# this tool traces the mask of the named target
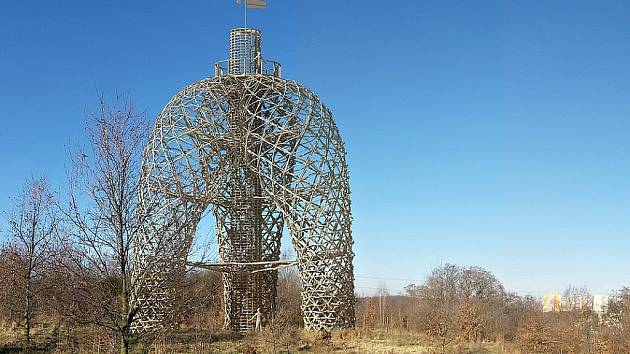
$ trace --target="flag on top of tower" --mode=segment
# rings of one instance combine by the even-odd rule
[[[248,8],[265,9],[266,7],[266,0],[245,0],[247,7]],[[242,0],[236,0],[237,5],[242,3]]]

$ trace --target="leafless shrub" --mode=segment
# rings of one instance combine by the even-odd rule
[[[9,240],[1,252],[0,269],[0,307],[10,320],[14,321],[24,330],[23,341],[30,346],[31,336],[31,331],[35,317],[44,307],[48,300],[47,294],[52,286],[48,278],[50,274],[49,262],[56,254],[56,235],[59,225],[59,218],[56,212],[53,196],[44,178],[27,180],[21,192],[13,201],[14,205],[8,219],[9,228],[8,232]]]

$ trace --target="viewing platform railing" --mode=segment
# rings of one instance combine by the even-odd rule
[[[260,74],[270,76],[281,78],[281,64],[278,62],[270,60],[259,59],[256,63],[256,74]],[[224,60],[214,63],[214,77],[222,77],[230,75],[236,75],[234,76],[245,75],[252,75],[248,73],[243,74],[242,72],[247,72],[244,70],[235,74],[230,73],[230,64],[229,60]]]

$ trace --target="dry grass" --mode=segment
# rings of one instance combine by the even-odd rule
[[[172,341],[160,341],[153,343],[150,352],[156,354],[187,353],[254,353],[261,354],[271,353],[275,354],[286,353],[413,353],[441,353],[441,348],[437,341],[422,334],[399,331],[373,331],[363,332],[356,330],[342,330],[333,332],[332,336],[329,340],[323,339],[320,334],[301,330],[291,330],[277,331],[267,330],[262,333],[248,335],[240,339],[230,339],[215,341],[202,341],[185,344]],[[446,353],[491,354],[514,354],[519,353],[510,347],[499,343],[458,343],[448,345]]]
[[[190,332],[180,333],[156,339],[150,343],[137,343],[132,352],[158,354],[193,353],[199,354],[222,353],[272,354],[289,353],[423,353],[429,354],[442,352],[438,341],[417,332],[392,330],[388,331],[376,330],[363,331],[357,330],[341,330],[333,332],[330,338],[325,338],[318,333],[286,328],[284,329],[268,329],[260,333],[243,336],[234,333],[221,331],[209,332]],[[66,331],[62,328],[47,327],[35,329],[35,352],[48,353],[117,353],[116,340],[96,330],[83,330]],[[519,353],[506,345],[499,343],[469,343],[457,342],[448,346],[445,353],[494,354],[514,354]],[[3,327],[0,331],[0,353],[15,353],[20,352],[19,332],[14,328]]]

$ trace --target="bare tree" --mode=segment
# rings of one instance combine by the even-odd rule
[[[630,352],[630,287],[624,287],[613,293],[608,303],[607,310],[602,317],[603,326],[600,330],[602,340],[610,351],[614,353],[621,353]]]
[[[61,206],[69,225],[63,241],[65,252],[64,257],[60,257],[64,269],[70,272],[69,285],[73,290],[73,294],[62,307],[63,313],[81,323],[89,323],[107,328],[120,336],[120,353],[127,353],[132,339],[130,327],[138,310],[131,303],[132,280],[131,273],[131,260],[134,241],[138,236],[141,219],[137,213],[139,173],[142,149],[147,135],[147,124],[144,114],[136,111],[133,102],[123,96],[117,96],[115,102],[110,106],[101,95],[98,112],[87,115],[86,129],[89,145],[88,149],[71,152],[72,168],[69,178],[69,189],[67,205]]]
[[[303,321],[301,311],[301,286],[298,273],[296,267],[286,267],[279,270],[278,273],[276,308],[275,316],[272,321],[274,325],[281,327],[287,328],[291,326],[295,327],[299,327],[303,325]],[[285,250],[280,258],[287,260],[294,257],[293,252]]]
[[[27,181],[18,197],[14,199],[14,206],[9,215],[9,228],[8,232],[9,242],[3,251],[3,261],[5,277],[1,280],[1,284],[3,298],[2,305],[10,308],[9,311],[17,322],[24,330],[24,340],[26,345],[30,345],[33,320],[39,309],[38,304],[47,288],[45,280],[48,268],[47,264],[53,253],[55,236],[59,223],[54,201],[46,180],[42,178]]]
[[[432,271],[423,285],[418,289],[418,294],[421,301],[426,308],[425,312],[426,330],[427,334],[440,339],[440,348],[442,353],[445,353],[448,346],[454,340],[456,335],[458,295],[458,287],[461,275],[461,268],[451,264],[447,264]]]
[[[527,319],[519,326],[517,334],[515,338],[515,344],[526,353],[548,353],[559,352],[554,336],[552,332],[553,326],[549,322],[549,317],[539,312],[533,312],[527,316]]]
[[[224,321],[222,308],[223,304],[223,281],[221,273],[202,269],[200,270],[192,271],[186,274],[186,285],[182,292],[182,295],[177,308],[181,313],[183,319],[182,323],[189,331],[193,330],[197,333],[203,333],[209,331],[222,329]]]
[[[427,334],[440,339],[441,352],[445,352],[450,343],[458,338],[470,341],[476,341],[490,339],[496,339],[502,336],[505,316],[506,292],[501,284],[492,273],[479,267],[462,267],[450,264],[446,264],[433,270],[422,285],[411,284],[405,288],[409,296],[415,299],[419,306],[417,316],[424,319],[423,327]]]
[[[529,295],[522,297],[514,293],[508,293],[505,294],[503,307],[504,317],[501,323],[501,327],[503,335],[503,339],[509,342],[514,342],[518,332],[522,327],[523,328],[532,315],[538,315],[542,306],[539,300]]]
[[[586,286],[580,287],[569,285],[565,290],[562,297],[563,301],[562,306],[562,311],[573,312],[581,312],[585,310],[592,310],[592,297],[587,287]]]
[[[389,319],[386,315],[387,309],[387,300],[389,296],[389,292],[385,283],[381,282],[378,287],[377,294],[378,298],[379,312],[379,320],[381,328],[388,328]]]

